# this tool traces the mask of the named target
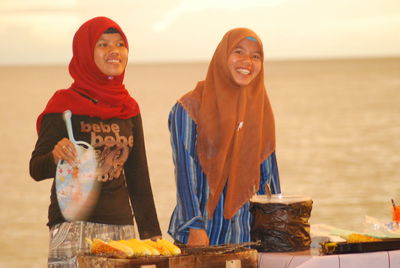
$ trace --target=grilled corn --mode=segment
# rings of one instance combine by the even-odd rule
[[[155,241],[148,239],[143,241],[145,242],[145,243],[155,248],[159,251],[161,255],[165,256],[169,256],[172,255],[172,251],[171,253],[168,248],[162,245]]]
[[[124,258],[146,256],[157,256],[161,255],[166,256],[177,255],[181,253],[180,248],[176,246],[167,240],[163,239],[160,239],[156,241],[150,240],[129,239],[127,240],[112,240],[108,242],[96,238],[92,240],[88,238],[86,238],[87,243],[89,244],[91,253],[96,254],[105,254],[113,257],[120,258]]]
[[[159,239],[158,241],[157,239],[157,244],[161,245],[169,250],[172,255],[177,255],[181,254],[181,252],[180,248],[176,246],[172,243],[169,241],[165,239]]]
[[[96,238],[92,240],[88,239],[86,239],[90,245],[90,247],[91,253],[96,254],[107,254],[117,258],[126,258],[132,256],[132,255],[127,252],[122,248],[118,246],[112,245],[111,245],[105,241]]]

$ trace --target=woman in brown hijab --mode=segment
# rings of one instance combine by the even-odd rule
[[[264,86],[264,58],[262,42],[254,32],[245,28],[236,28],[227,32],[219,44],[210,63],[206,79],[199,82],[195,88],[179,99],[171,111],[169,118],[169,125],[177,185],[177,204],[170,221],[169,234],[178,242],[190,245],[214,245],[246,242],[250,241],[250,224],[249,199],[255,194],[264,194],[267,183],[273,193],[280,193],[280,185],[275,153],[275,134],[274,119],[270,103]]]

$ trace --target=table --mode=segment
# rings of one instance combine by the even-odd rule
[[[92,255],[80,255],[77,257],[78,267],[85,268],[99,267],[122,268],[194,268],[192,267],[201,268],[240,268],[256,268],[258,265],[258,252],[254,249],[244,249],[242,250],[228,253],[218,254],[212,252],[199,254],[185,254],[173,256],[162,256],[126,258],[127,259],[110,258]]]
[[[400,250],[386,251],[352,254],[328,255],[319,255],[318,248],[305,251],[297,252],[273,253],[263,253],[259,252],[259,268],[292,268],[296,267],[303,268],[361,268],[389,268],[400,267]]]

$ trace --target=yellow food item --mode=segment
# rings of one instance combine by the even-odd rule
[[[380,239],[366,235],[355,233],[351,233],[346,239],[346,240],[348,243],[352,243],[369,242],[382,241],[382,239]]]
[[[157,240],[157,243],[160,244],[165,247],[170,251],[172,255],[177,255],[181,254],[181,249],[169,241],[165,239],[161,239]]]
[[[125,250],[120,247],[114,245],[110,245],[110,244],[100,239],[95,238],[91,241],[88,237],[86,239],[90,246],[90,249],[91,253],[96,254],[108,254],[114,257],[121,258],[125,258],[129,257],[129,255]]]
[[[150,240],[129,239],[127,240],[112,240],[108,242],[96,238],[92,240],[86,237],[86,240],[90,246],[90,252],[93,254],[106,254],[106,255],[118,258],[124,258],[144,256],[157,256],[161,255],[166,256],[177,255],[181,253],[180,248],[176,246],[167,240],[163,239],[160,239],[156,241]]]
[[[135,256],[148,256],[152,255],[152,252],[150,250],[139,243],[137,243],[136,239],[131,239],[127,240],[120,240],[118,241],[128,246],[132,249],[134,253],[132,254]]]
[[[323,243],[322,246],[323,252],[327,254],[332,253],[334,252],[337,246],[337,243],[335,242],[325,242],[327,243]]]
[[[142,246],[143,247],[147,248],[150,252],[150,255],[153,256],[159,256],[160,254],[160,253],[157,248],[154,247],[149,245],[143,241],[138,239],[129,239],[132,240],[136,243]]]
[[[93,242],[90,238],[86,237],[85,239],[89,245],[89,247],[91,247],[93,243]]]
[[[119,242],[121,241],[110,240],[112,241],[108,242],[109,245],[122,251],[126,253],[127,257],[129,257],[133,256],[134,253],[132,248],[123,243]]]
[[[160,244],[155,241],[148,239],[147,240],[143,240],[145,243],[155,248],[159,251],[161,255],[166,256],[174,255],[170,252],[168,248]]]

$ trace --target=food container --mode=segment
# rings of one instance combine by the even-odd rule
[[[296,195],[286,195],[279,194],[270,196],[264,195],[256,195],[250,201],[250,210],[252,215],[251,230],[251,241],[261,241],[261,245],[255,247],[258,251],[265,252],[285,252],[306,250],[310,248],[311,243],[309,219],[311,215],[312,205],[313,201],[309,197]]]
[[[400,238],[388,238],[386,239],[382,239],[382,241],[364,242],[355,242],[351,243],[347,242],[327,242],[321,243],[321,253],[327,255],[336,254],[359,253],[373,252],[377,251],[381,251],[400,250]]]

